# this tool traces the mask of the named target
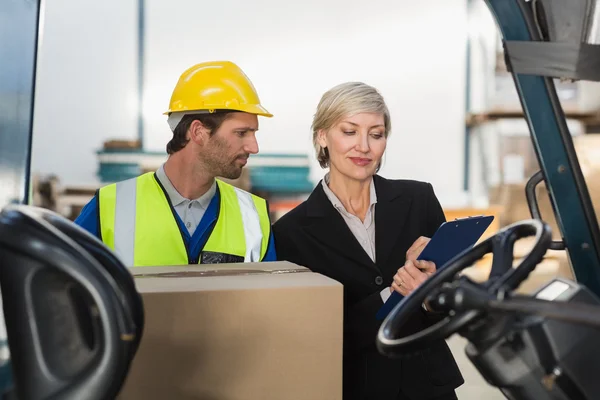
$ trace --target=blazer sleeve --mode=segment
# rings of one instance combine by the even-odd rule
[[[436,196],[432,185],[428,183],[427,208],[427,236],[431,238],[440,226],[442,224],[447,221],[443,209]]]
[[[378,290],[377,292],[370,295],[355,304],[348,310],[346,310],[345,317],[347,320],[346,326],[351,330],[350,335],[354,347],[363,348],[371,347],[375,344],[376,338],[380,327],[381,321],[377,321],[375,318],[377,312],[384,303]],[[372,321],[366,324],[365,321]],[[400,331],[403,333],[404,329]]]
[[[292,243],[292,241],[289,228],[278,221],[272,225],[272,234],[274,238],[275,251],[276,255],[276,260],[281,261],[289,261],[301,265],[303,261],[299,255],[299,253],[296,248]]]

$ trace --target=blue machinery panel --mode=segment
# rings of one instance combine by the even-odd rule
[[[514,80],[531,134],[534,146],[555,211],[557,223],[562,232],[564,242],[570,257],[574,273],[578,281],[590,288],[596,295],[600,295],[600,232],[587,187],[582,174],[559,100],[552,79],[547,77],[513,73]],[[521,0],[484,0],[495,18],[505,41],[540,41],[528,4]]]
[[[31,139],[33,119],[33,109],[40,6],[40,0],[13,0],[2,2],[0,13],[0,201],[0,208],[11,202],[26,203],[29,196],[29,171],[31,152]]]

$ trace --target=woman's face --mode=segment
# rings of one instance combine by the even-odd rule
[[[342,119],[335,125],[327,131],[319,131],[318,138],[320,145],[328,150],[329,154],[331,172],[338,172],[347,177],[357,180],[367,180],[375,174],[386,148],[386,142],[384,122],[384,115],[376,113],[360,113]]]

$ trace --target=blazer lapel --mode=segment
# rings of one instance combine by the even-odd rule
[[[307,213],[311,221],[308,225],[304,227],[305,231],[320,242],[325,244],[341,255],[356,261],[369,267],[377,270],[376,266],[357,240],[352,232],[347,225],[343,218],[333,206],[327,197],[320,183],[307,200]]]
[[[403,227],[409,212],[412,199],[410,196],[400,191],[386,180],[376,175],[374,179],[377,196],[377,203],[375,207],[375,214],[376,258],[377,262],[382,264],[386,262],[403,231]]]

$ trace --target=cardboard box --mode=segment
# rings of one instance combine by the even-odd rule
[[[574,138],[574,145],[580,165],[580,167],[584,176],[588,176],[591,174],[600,170],[600,134],[591,134]]]
[[[525,184],[512,184],[493,188],[490,192],[490,203],[503,206],[500,215],[500,226],[503,227],[516,222],[532,218],[527,202],[525,192]],[[536,192],[540,213],[543,220],[551,227],[554,240],[561,240],[562,238],[550,200],[549,194],[544,182],[537,185]],[[600,168],[589,171],[584,177],[596,216],[597,220],[600,218]]]
[[[520,286],[516,292],[522,294],[530,294],[534,292],[542,286],[551,280],[558,277],[574,280],[574,276],[566,251],[553,251],[551,256],[546,256],[536,267],[529,276]],[[479,263],[474,266],[468,268],[463,271],[464,275],[476,282],[483,282],[487,281],[491,269],[492,261],[491,257],[486,257],[483,263]],[[521,259],[515,259],[513,266],[517,266]]]
[[[600,217],[600,135],[591,134],[574,137],[573,141],[577,156],[597,218]],[[491,204],[503,206],[503,211],[500,217],[500,223],[502,227],[518,221],[531,218],[525,195],[525,182],[501,185],[491,188],[489,198]],[[553,231],[553,238],[560,241],[561,237],[550,200],[549,193],[543,181],[536,188],[537,197],[541,215],[545,222],[549,224]]]
[[[500,155],[499,160],[500,182],[505,184],[525,182],[530,177],[536,173],[540,169],[530,136],[514,135],[500,136],[500,147],[499,151]]]
[[[600,83],[588,81],[562,81],[559,79],[553,79],[557,95],[563,109],[567,112],[594,112],[600,110],[600,101],[597,94],[600,87]],[[512,76],[506,70],[504,52],[501,50],[496,56],[496,71],[493,77],[493,87],[489,102],[489,107],[496,109],[521,110],[522,106]]]
[[[143,297],[146,313],[146,324],[142,341],[119,399],[294,400],[337,400],[342,398],[343,288],[338,282],[288,262],[228,264],[176,267],[148,267],[132,269],[138,289]]]
[[[525,184],[511,184],[493,188],[490,192],[490,203],[502,206],[502,211],[500,215],[500,226],[503,227],[520,221],[527,220],[532,218],[527,201],[525,191]],[[561,240],[561,236],[550,200],[549,194],[544,182],[542,182],[536,188],[536,195],[539,209],[542,219],[549,225],[552,230],[554,240]]]

